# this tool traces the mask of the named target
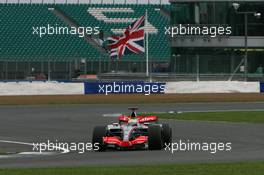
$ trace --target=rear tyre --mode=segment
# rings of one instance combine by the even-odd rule
[[[166,124],[162,124],[162,132],[164,143],[164,144],[169,145],[172,141],[172,131],[169,125],[170,124],[164,123]]]
[[[107,133],[105,126],[96,126],[93,131],[93,135],[92,139],[93,149],[96,151],[104,151],[106,148],[106,146],[103,141],[103,137],[105,137]]]
[[[162,130],[160,126],[158,125],[150,125],[148,129],[148,149],[151,150],[161,150],[163,147]]]

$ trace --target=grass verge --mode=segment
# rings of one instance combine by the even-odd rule
[[[219,121],[234,122],[238,122],[257,123],[264,123],[264,111],[236,111],[238,112],[233,111],[231,112],[196,112],[176,113],[170,114],[172,113],[152,114],[159,116],[160,119],[169,119],[188,120],[192,120],[211,121]]]
[[[0,96],[0,105],[20,105],[53,104],[121,104],[128,103],[132,104],[151,103],[176,103],[207,102],[264,102],[264,93],[235,93],[231,94],[227,93],[215,93],[213,94],[155,94],[151,95],[135,94],[115,94],[105,95],[101,94],[101,95],[97,94],[89,95],[42,95],[20,96]]]
[[[252,162],[248,163],[224,163],[192,164],[182,164],[160,165],[136,166],[102,167],[88,167],[66,168],[49,168],[15,169],[0,169],[0,174],[7,175],[91,175],[120,175],[133,175],[137,173],[147,175],[175,175],[173,174],[182,175],[227,175],[225,174],[232,175],[263,175],[264,169],[264,162]]]
[[[6,152],[0,150],[0,155],[6,155]]]

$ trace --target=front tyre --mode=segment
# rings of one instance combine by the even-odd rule
[[[107,133],[105,126],[96,126],[93,131],[93,135],[92,139],[93,149],[96,151],[103,151],[107,148],[106,147],[103,141],[103,137],[105,137]]]
[[[163,147],[162,130],[160,126],[158,125],[150,125],[148,129],[148,149],[151,150],[161,150]]]

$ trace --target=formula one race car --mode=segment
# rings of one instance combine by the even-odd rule
[[[94,150],[103,151],[109,148],[114,148],[119,150],[132,149],[140,149],[159,150],[164,148],[165,144],[171,143],[172,135],[172,130],[168,124],[158,124],[158,117],[153,115],[147,116],[137,116],[136,113],[137,108],[133,107],[128,109],[133,110],[130,116],[123,115],[119,116],[119,123],[115,123],[105,126],[97,126],[94,128],[92,142],[95,148],[96,146],[98,148]]]

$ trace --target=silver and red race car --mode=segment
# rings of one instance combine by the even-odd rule
[[[109,148],[114,148],[119,150],[136,149],[140,149],[159,150],[164,148],[165,144],[171,143],[172,135],[172,131],[169,125],[165,123],[163,124],[158,123],[158,117],[153,115],[145,116],[137,116],[135,111],[139,108],[132,107],[134,108],[128,108],[133,111],[130,116],[123,115],[119,116],[119,122],[110,124],[106,126],[97,126],[94,128],[92,142],[95,148],[96,145],[98,151],[103,151]]]

